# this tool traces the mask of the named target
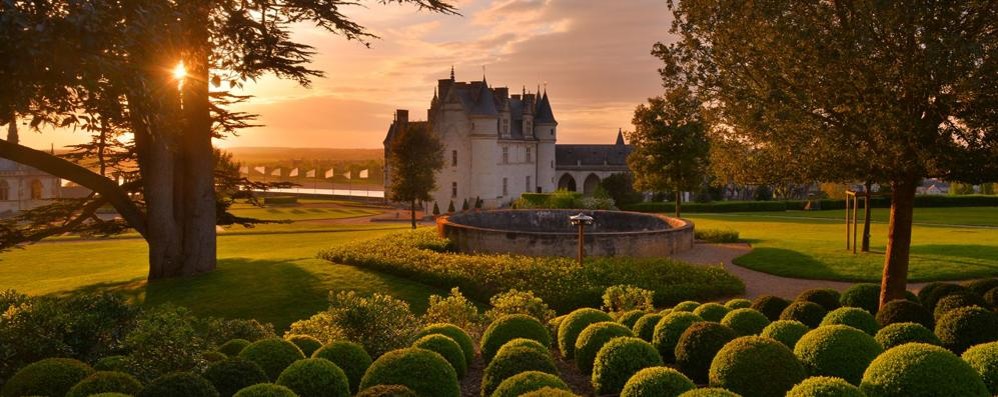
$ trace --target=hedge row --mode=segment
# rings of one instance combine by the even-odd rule
[[[802,200],[792,200],[778,201],[723,201],[704,203],[685,203],[681,204],[681,211],[690,213],[716,213],[803,210],[807,207],[808,201]],[[915,206],[920,208],[935,207],[969,207],[998,206],[998,196],[980,195],[953,196],[921,195],[915,197]],[[624,206],[625,210],[645,212],[673,212],[676,205],[672,202],[643,202]],[[845,209],[845,199],[822,199],[812,201],[812,209],[829,210]],[[882,196],[871,199],[871,205],[875,208],[890,208],[890,198]]]

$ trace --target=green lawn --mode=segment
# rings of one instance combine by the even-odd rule
[[[723,214],[692,214],[688,217],[701,229],[736,229],[742,238],[754,246],[750,253],[735,259],[735,263],[752,269],[783,276],[803,278],[857,281],[878,281],[881,275],[886,238],[886,224],[882,222],[872,223],[871,253],[853,255],[845,250],[845,223],[835,215],[845,216],[842,211]],[[998,275],[998,229],[973,225],[993,225],[998,212],[993,208],[933,208],[917,210],[913,238],[909,280],[913,281],[954,280]],[[933,224],[968,224],[958,227],[932,225]],[[884,216],[884,211],[876,211],[875,216]],[[828,215],[826,219],[814,215]]]
[[[294,221],[324,219],[339,219],[375,215],[384,211],[374,209],[355,207],[319,207],[279,206],[257,207],[245,205],[237,205],[232,208],[231,212],[238,216],[255,218],[265,220],[290,220]]]
[[[281,331],[291,323],[327,308],[327,292],[352,289],[367,293],[379,292],[391,294],[410,303],[417,312],[425,311],[429,295],[447,293],[413,281],[351,266],[332,266],[326,261],[314,258],[318,250],[355,240],[376,237],[401,227],[393,225],[379,225],[368,230],[352,225],[329,227],[322,232],[292,232],[269,234],[258,231],[247,234],[222,234],[219,238],[218,269],[214,272],[186,280],[170,280],[147,284],[145,280],[147,265],[145,243],[138,239],[124,239],[43,243],[19,250],[0,254],[0,289],[12,288],[32,295],[67,294],[98,290],[111,290],[121,292],[147,305],[171,303],[188,307],[200,314],[233,318],[253,318],[272,323]],[[273,225],[281,228],[294,225]]]
[[[962,208],[916,208],[915,213],[915,223],[920,224],[953,225],[980,226],[991,226],[998,227],[998,207],[966,207]],[[761,217],[763,216],[780,217],[817,218],[839,220],[845,220],[845,210],[824,210],[822,211],[794,211],[734,213],[725,215]],[[871,221],[885,223],[889,220],[889,209],[883,208],[874,208],[871,212]],[[862,207],[856,218],[862,223],[863,215]]]

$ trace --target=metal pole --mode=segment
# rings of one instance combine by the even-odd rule
[[[853,246],[852,244],[853,253],[856,254],[857,250],[857,245],[858,225],[857,221],[858,207],[858,196],[853,196],[853,220],[852,218],[853,226]]]
[[[584,255],[584,230],[585,224],[582,222],[579,223],[578,247],[578,263],[582,266]]]
[[[846,229],[846,249],[849,250],[850,248],[850,218],[849,214],[850,208],[850,204],[848,190],[846,196],[846,209],[845,213]]]

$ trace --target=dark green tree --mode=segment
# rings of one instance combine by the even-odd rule
[[[440,140],[428,127],[426,123],[412,124],[406,125],[397,132],[390,143],[391,156],[387,165],[390,169],[391,181],[388,193],[389,199],[398,202],[410,202],[411,222],[412,229],[416,229],[416,201],[425,201],[431,199],[430,193],[436,189],[435,173],[444,166],[443,151],[443,145]],[[454,212],[452,201],[448,212]]]
[[[615,173],[605,178],[600,182],[600,186],[608,193],[618,207],[623,208],[627,205],[637,203],[641,201],[642,197],[641,193],[635,190],[633,177],[628,173]]]

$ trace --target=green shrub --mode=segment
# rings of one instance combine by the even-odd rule
[[[741,298],[738,298],[729,300],[725,303],[725,307],[733,310],[743,308],[750,308],[752,305],[752,301],[747,299]]]
[[[693,310],[693,313],[697,315],[706,321],[719,322],[723,319],[726,314],[731,310],[723,305],[711,302],[709,303],[704,303]]]
[[[482,397],[489,397],[503,381],[519,373],[530,371],[537,371],[557,375],[558,371],[554,361],[548,352],[541,352],[529,347],[514,347],[503,349],[502,354],[496,356],[486,367],[482,375],[481,392]]]
[[[632,310],[620,314],[616,319],[617,322],[629,328],[633,328],[635,323],[642,317],[647,314],[645,311],[639,310]]]
[[[311,336],[307,335],[285,335],[284,339],[296,345],[301,350],[305,357],[309,357],[317,350],[323,346],[323,343]]]
[[[550,387],[544,387],[539,389],[519,395],[522,397],[580,397],[568,390],[561,389]]]
[[[636,373],[645,368],[664,365],[662,359],[655,347],[645,341],[635,337],[619,337],[611,340],[602,347],[597,353],[591,378],[593,387],[597,395],[619,394],[628,380]]]
[[[203,319],[198,318],[189,309],[166,305],[143,313],[138,319],[134,328],[124,339],[124,346],[129,352],[126,361],[127,372],[146,382],[172,372],[198,370],[206,364],[202,354],[214,347],[199,330],[204,324]]]
[[[883,351],[882,347],[873,337],[858,329],[844,325],[826,325],[809,332],[802,337],[795,346],[794,353],[803,365],[808,373],[813,376],[832,376],[842,378],[853,384],[859,384],[863,374],[870,362]]]
[[[987,308],[987,303],[980,297],[967,292],[958,292],[946,296],[938,301],[933,312],[933,317],[938,320],[951,310],[959,308],[977,306],[984,308]]]
[[[919,291],[916,296],[919,302],[920,303],[924,304],[930,293],[936,288],[941,287],[939,286],[950,284],[943,282],[931,282],[924,285]]]
[[[980,374],[991,395],[998,395],[998,342],[992,342],[974,346],[965,351],[960,357],[965,361]]]
[[[285,386],[267,383],[263,383],[250,386],[239,391],[233,397],[298,397],[294,391]]]
[[[574,358],[574,350],[576,341],[580,333],[591,324],[606,321],[612,321],[612,317],[600,310],[589,308],[582,308],[569,313],[559,324],[557,337],[559,350],[565,358]]]
[[[207,351],[202,354],[202,359],[208,363],[212,363],[224,360],[230,358],[222,352],[214,351]]]
[[[985,293],[983,297],[988,306],[994,310],[998,310],[998,288],[993,288],[986,293]]]
[[[921,343],[909,343],[889,349],[874,360],[864,374],[860,387],[867,397],[951,396],[982,397],[989,396],[988,390],[981,377],[971,366],[952,353],[940,347]]]
[[[454,340],[461,348],[464,354],[465,362],[470,365],[474,358],[476,352],[473,340],[467,332],[453,324],[439,323],[434,324],[430,324],[422,328],[415,336],[417,339],[428,335],[437,334],[446,336]]]
[[[342,291],[335,294],[330,291],[330,306],[328,310],[313,316],[309,319],[296,322],[292,324],[288,333],[310,335],[326,343],[336,340],[345,339],[361,344],[372,357],[377,357],[387,351],[405,347],[411,343],[413,335],[417,332],[419,323],[410,310],[408,303],[390,296],[376,293],[368,297],[359,295],[353,291]]]
[[[760,336],[771,338],[780,342],[787,346],[788,348],[793,349],[802,336],[812,330],[801,322],[790,320],[778,320],[771,323],[764,328],[760,334]]]
[[[567,384],[557,376],[548,373],[537,371],[525,371],[510,377],[501,382],[490,397],[517,397],[532,391],[544,388],[553,388],[563,390],[570,390]]]
[[[474,333],[479,333],[483,317],[479,312],[475,303],[465,297],[457,287],[451,289],[450,294],[445,297],[437,295],[431,295],[429,299],[429,305],[423,317],[424,322],[429,323],[444,323],[453,324],[465,330],[469,330]]]
[[[348,379],[343,371],[329,360],[318,358],[308,358],[293,363],[284,370],[277,379],[275,383],[288,388],[295,392],[300,397],[350,397],[351,393]]]
[[[882,327],[890,324],[899,323],[912,322],[920,324],[930,329],[934,327],[934,321],[932,313],[925,308],[921,304],[907,300],[893,300],[884,305],[883,309],[878,312],[876,316],[876,320]]]
[[[92,368],[78,360],[65,358],[48,358],[30,364],[17,371],[4,385],[1,393],[3,397],[16,397],[36,395],[49,396],[64,396],[75,385],[94,372]]]
[[[126,367],[126,357],[121,355],[113,355],[104,357],[98,360],[94,363],[93,368],[98,371],[119,371],[123,372]]]
[[[531,349],[541,354],[550,355],[550,351],[548,347],[542,345],[538,342],[534,340],[523,338],[516,338],[503,345],[496,354],[497,356],[503,354],[503,351],[522,347]]]
[[[733,330],[740,336],[757,335],[770,324],[770,320],[761,312],[755,309],[747,308],[732,310],[721,320],[721,324],[729,327]]]
[[[653,337],[655,327],[664,315],[653,313],[650,314],[646,314],[639,318],[632,327],[632,330],[635,335],[646,341],[650,342]]]
[[[969,289],[963,286],[955,284],[945,283],[946,284],[941,284],[932,289],[926,294],[925,298],[920,298],[922,304],[929,310],[934,312],[936,304],[943,298],[952,294],[963,292],[965,292]]]
[[[769,295],[763,295],[756,298],[753,302],[751,308],[756,310],[762,313],[771,321],[779,320],[782,312],[789,306],[790,302],[780,297]]]
[[[445,358],[454,368],[459,379],[463,378],[466,374],[468,365],[465,359],[464,353],[459,344],[449,337],[439,334],[430,334],[422,337],[414,342],[412,346],[436,352]]]
[[[819,376],[808,378],[798,384],[786,394],[786,397],[866,397],[859,388],[840,378]]]
[[[793,320],[798,321],[812,328],[817,328],[820,324],[827,312],[821,305],[807,301],[795,301],[788,306],[780,315],[780,320]]]
[[[294,362],[305,357],[301,350],[295,345],[288,341],[274,338],[254,342],[245,348],[240,352],[239,357],[253,362],[260,366],[271,380],[276,380],[282,371]]]
[[[103,393],[99,393],[90,395],[89,397],[132,397],[132,395],[122,393],[112,392],[107,392]]]
[[[403,385],[413,390],[417,395],[426,396],[457,397],[461,395],[456,373],[452,366],[441,355],[428,350],[416,348],[405,348],[386,353],[375,360],[363,377],[360,386],[361,390],[378,385]]]
[[[226,342],[219,347],[218,351],[230,357],[234,357],[238,355],[243,349],[251,343],[249,340],[243,339],[233,339]]]
[[[722,388],[714,388],[708,387],[688,391],[679,395],[679,397],[742,397],[742,396]]]
[[[685,330],[694,323],[704,321],[700,317],[692,313],[679,311],[671,313],[663,317],[655,327],[651,343],[656,347],[662,357],[664,362],[671,363],[675,361],[675,348],[678,341]]]
[[[819,326],[834,325],[838,324],[847,325],[865,332],[870,335],[875,335],[880,327],[873,315],[863,309],[854,307],[843,307],[829,312],[824,318]]]
[[[978,307],[966,307],[952,310],[941,318],[936,325],[934,334],[941,340],[943,346],[958,354],[962,353],[969,347],[982,343],[992,342],[998,340],[998,315],[988,310]]]
[[[264,339],[277,337],[273,325],[269,323],[261,323],[254,319],[228,319],[208,318],[206,321],[206,336],[212,344],[221,344],[227,341],[235,339],[244,339],[248,341],[253,342]]]
[[[365,389],[356,395],[356,397],[418,397],[416,393],[409,388],[403,385],[378,385]]]
[[[746,397],[781,397],[795,385],[805,378],[805,370],[792,351],[781,343],[771,339],[757,336],[745,336],[736,339],[724,346],[715,357],[711,365],[709,375],[709,384],[714,387],[722,387]]]
[[[263,196],[264,201],[264,205],[293,205],[298,203],[298,196]]]
[[[678,396],[685,392],[695,389],[696,385],[691,380],[681,373],[671,368],[659,366],[646,368],[641,370],[636,373],[626,382],[620,395],[622,397],[673,397]]]
[[[515,314],[502,317],[491,323],[483,334],[480,347],[483,359],[486,363],[491,361],[501,346],[512,339],[521,338],[533,339],[546,346],[551,344],[550,336],[546,327],[535,318],[531,316],[522,314]]]
[[[654,309],[654,305],[653,301],[654,295],[653,291],[629,285],[615,285],[607,288],[602,296],[603,304],[603,309],[611,313],[623,312],[631,310],[640,310],[649,311]]]
[[[813,302],[823,307],[827,311],[831,311],[840,307],[840,293],[834,289],[824,288],[814,288],[802,292],[796,297],[795,301]]]
[[[574,358],[577,366],[582,373],[588,374],[592,371],[596,356],[599,351],[606,343],[615,338],[633,336],[631,330],[624,326],[615,322],[601,322],[592,324],[585,328],[576,341]]]
[[[991,290],[998,287],[998,278],[987,278],[989,279],[984,279],[969,281],[963,285],[968,288],[970,292],[979,296],[982,296]]]
[[[372,363],[372,359],[360,344],[347,341],[333,341],[313,353],[312,358],[321,358],[329,360],[338,366],[344,372],[348,379],[352,393],[357,393],[361,379]],[[423,330],[428,329],[433,326],[429,326]]]
[[[875,339],[886,349],[912,342],[926,343],[936,345],[943,344],[931,330],[920,324],[911,322],[905,322],[903,323],[894,323],[884,327],[875,335]]]
[[[518,291],[516,288],[511,290],[494,295],[489,300],[491,308],[485,314],[486,320],[490,322],[509,314],[525,314],[533,316],[543,323],[546,323],[555,317],[556,313],[540,298],[536,296],[530,291]]]
[[[725,229],[695,229],[695,239],[704,241],[710,243],[720,244],[727,243],[736,243],[740,241],[739,236],[739,232],[735,230]]]
[[[255,363],[251,361],[237,357],[210,364],[201,375],[211,383],[218,392],[221,397],[230,397],[238,391],[249,386],[260,383],[267,383],[269,380],[265,372]]]
[[[142,383],[132,375],[123,372],[105,371],[98,371],[88,376],[72,387],[66,395],[66,397],[87,397],[93,394],[109,392],[116,392],[125,394],[134,395],[142,390]]]
[[[155,379],[147,385],[143,389],[136,397],[218,397],[219,395],[217,391],[210,382],[203,378],[189,372],[174,372]]]
[[[876,314],[879,310],[880,285],[871,283],[861,283],[853,285],[844,291],[843,291],[840,297],[840,305],[846,307],[855,307],[863,309],[872,314]]]
[[[721,324],[712,322],[699,322],[691,325],[680,337],[675,348],[675,353],[677,368],[688,377],[698,383],[707,383],[710,366],[713,359],[723,346],[738,336],[733,329]]]
[[[696,308],[700,306],[700,303],[695,301],[684,301],[675,305],[672,309],[673,312],[693,312]]]

